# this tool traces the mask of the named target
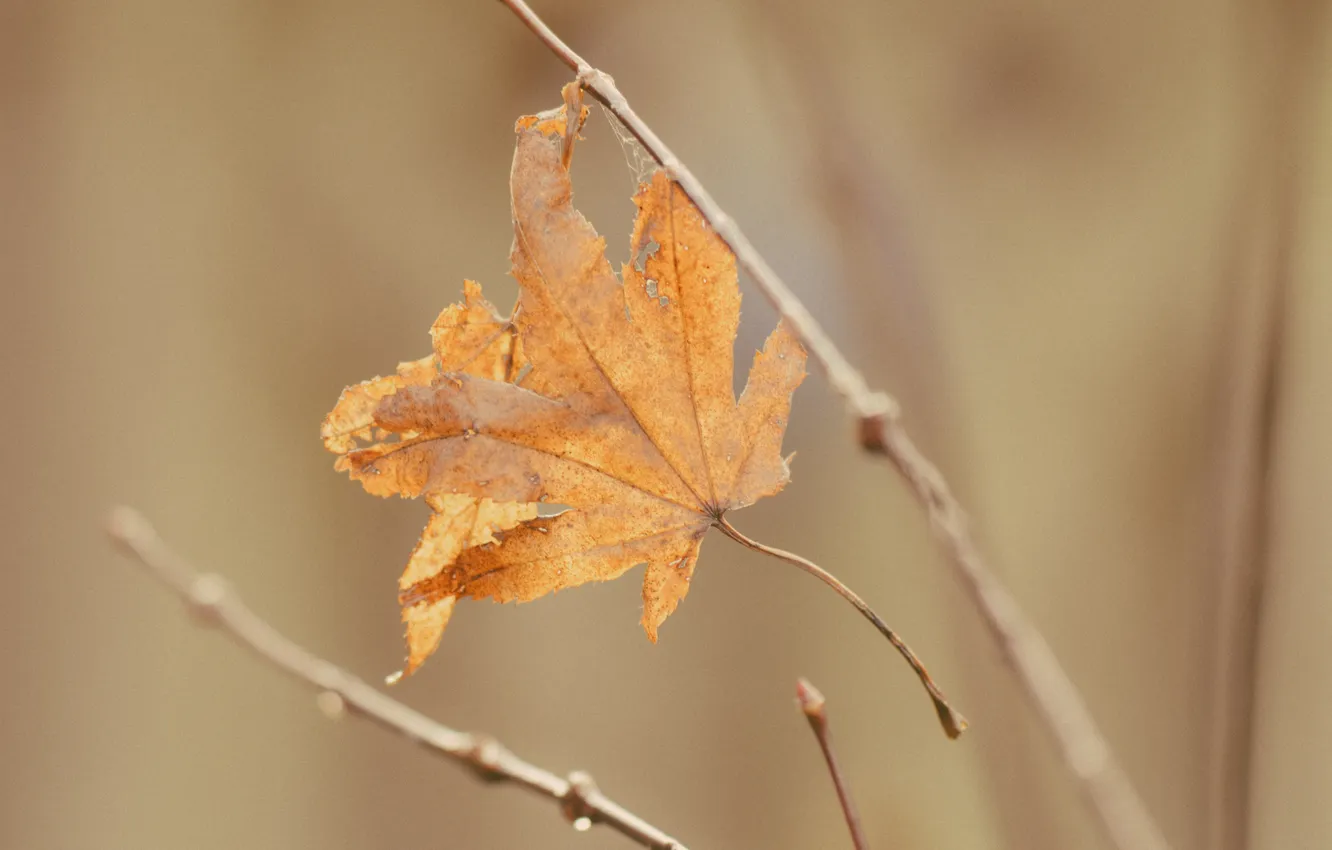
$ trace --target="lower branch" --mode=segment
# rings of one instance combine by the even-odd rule
[[[969,725],[965,718],[953,708],[914,652],[863,599],[833,575],[807,559],[793,553],[762,544],[744,535],[722,517],[713,524],[725,534],[748,548],[780,559],[796,566],[827,584],[851,604],[882,633],[904,658],[919,678],[931,698],[940,721],[948,737],[956,740]]]
[[[575,772],[566,779],[522,760],[492,738],[455,731],[390,698],[358,678],[294,643],[252,611],[218,574],[201,574],[174,553],[140,514],[130,508],[118,508],[111,516],[108,528],[110,536],[140,562],[156,578],[180,596],[203,623],[224,629],[240,644],[279,669],[319,690],[319,707],[332,717],[346,710],[359,715],[426,748],[472,769],[485,782],[510,782],[557,803],[574,828],[584,830],[597,823],[609,826],[642,846],[656,850],[686,850],[685,845],[603,795],[586,773]]]
[[[824,757],[848,825],[855,850],[868,850],[869,845],[849,790],[849,786],[837,760],[833,746],[827,718],[825,697],[808,681],[802,678],[797,681],[797,704],[806,717],[817,739]]]

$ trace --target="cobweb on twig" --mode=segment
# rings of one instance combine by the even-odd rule
[[[620,145],[626,165],[632,175],[635,189],[651,180],[652,175],[661,167],[655,159],[614,113],[603,105],[599,105],[602,113]],[[657,243],[653,241],[643,247],[629,260],[640,273],[644,270],[647,255],[657,250]]]
[[[647,182],[651,176],[660,166],[654,158],[612,112],[603,105],[599,105],[601,110],[618,141],[622,150],[626,164],[632,173],[636,184]]]

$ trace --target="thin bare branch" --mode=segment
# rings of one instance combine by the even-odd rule
[[[686,850],[685,845],[602,794],[586,773],[575,772],[564,778],[524,761],[489,736],[455,731],[394,700],[353,675],[299,646],[251,610],[220,575],[199,573],[166,545],[149,523],[135,510],[123,507],[113,511],[107,528],[110,536],[145,567],[151,575],[173,590],[203,623],[223,629],[241,645],[293,677],[318,690],[317,707],[333,718],[349,711],[470,769],[486,782],[510,782],[556,803],[565,817],[576,829],[584,830],[597,823],[608,826],[642,846],[656,850]]]
[[[869,845],[857,812],[845,777],[841,770],[833,748],[826,710],[826,699],[808,680],[802,678],[797,681],[797,704],[807,719],[818,741],[834,784],[852,839],[855,850],[868,850]]]
[[[1216,599],[1209,707],[1205,846],[1214,850],[1241,850],[1249,846],[1255,705],[1259,694],[1258,648],[1270,541],[1276,423],[1287,302],[1300,223],[1302,166],[1307,157],[1306,109],[1311,68],[1319,67],[1320,52],[1309,40],[1309,33],[1322,31],[1308,21],[1309,10],[1277,4],[1250,9],[1252,32],[1261,33],[1250,70],[1255,83],[1246,124],[1251,130],[1243,183],[1232,206],[1228,278],[1230,302],[1217,360],[1226,374],[1219,414],[1220,438],[1215,445],[1217,510],[1215,514],[1216,576],[1212,586]]]
[[[862,598],[833,575],[807,559],[788,551],[765,545],[746,536],[723,517],[714,522],[715,527],[734,540],[751,549],[792,564],[825,583],[851,604],[884,635],[908,663],[919,678],[929,695],[945,732],[949,738],[956,739],[968,726],[966,719],[953,708],[924,665],[913,651]]]
[[[1168,850],[1168,843],[1100,731],[1082,697],[1043,638],[984,559],[972,537],[964,511],[939,470],[918,450],[903,424],[899,404],[889,395],[872,389],[738,227],[687,168],[634,111],[609,75],[593,67],[558,37],[523,0],[500,0],[575,74],[586,91],[608,108],[692,199],[720,237],[733,249],[739,264],[792,327],[857,421],[860,445],[869,452],[885,456],[902,475],[925,510],[951,566],[1019,679],[1029,702],[1056,745],[1065,766],[1096,813],[1103,828],[1118,850]]]

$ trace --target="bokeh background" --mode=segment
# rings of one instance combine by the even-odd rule
[[[547,0],[537,10],[619,86],[737,219],[872,380],[902,398],[911,428],[963,495],[984,548],[1063,660],[1176,849],[1313,848],[1332,845],[1332,686],[1328,498],[1332,482],[1332,77],[1324,3],[1245,0],[1062,2]],[[394,582],[427,515],[423,504],[373,499],[333,471],[316,429],[342,387],[427,352],[429,323],[469,276],[510,304],[507,179],[514,117],[556,105],[568,74],[501,5],[487,0],[0,2],[0,384],[9,432],[0,617],[0,845],[17,848],[628,847],[614,832],[575,833],[549,804],[475,779],[362,722],[324,720],[309,692],[189,621],[175,600],[108,548],[100,529],[112,504],[135,504],[198,566],[228,574],[255,608],[302,643],[374,680],[401,661]],[[872,601],[912,642],[975,725],[959,743],[944,740],[916,683],[882,639],[823,586],[717,536],[705,545],[694,591],[652,647],[641,634],[634,577],[515,607],[472,602],[460,609],[437,657],[394,695],[455,727],[487,731],[544,767],[589,770],[611,794],[696,848],[849,847],[816,746],[791,701],[798,674],[821,686],[875,848],[1101,848],[1105,845],[899,480],[856,450],[841,404],[818,373],[798,393],[786,446],[798,452],[789,489],[734,518],[748,534],[822,562]],[[574,165],[579,202],[622,260],[632,213],[633,163],[597,113]],[[746,281],[739,360],[743,364],[776,318]]]

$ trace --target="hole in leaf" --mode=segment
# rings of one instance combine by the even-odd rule
[[[654,240],[650,239],[647,244],[639,249],[634,258],[634,268],[641,273],[645,271],[646,262],[647,258],[653,256],[658,252],[661,246]]]

